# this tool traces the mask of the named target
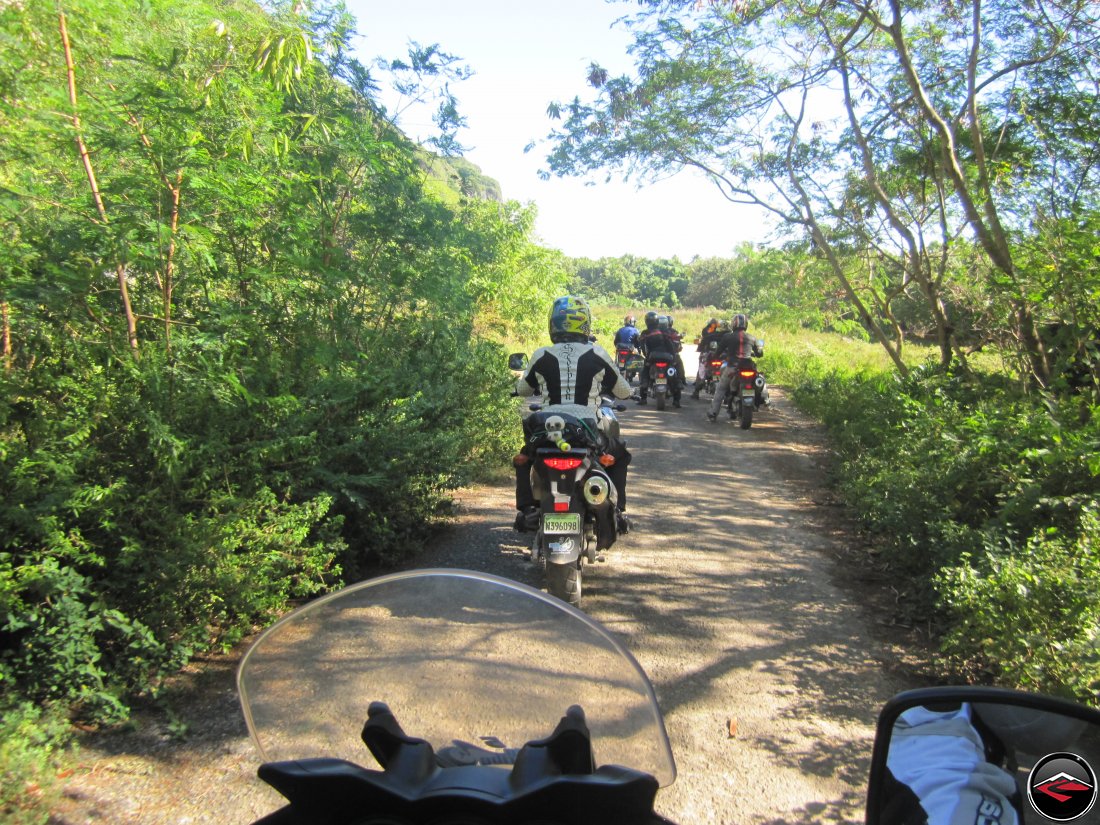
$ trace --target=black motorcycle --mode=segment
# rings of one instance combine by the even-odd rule
[[[523,823],[594,825],[672,825],[652,810],[658,790],[675,781],[676,767],[653,687],[635,659],[605,627],[562,602],[516,582],[466,570],[423,570],[395,574],[357,584],[306,604],[265,631],[244,656],[236,678],[247,728],[263,761],[258,775],[288,801],[254,825],[519,825]],[[880,713],[872,756],[866,806],[866,825],[891,825],[904,821],[1000,823],[1031,821],[1079,821],[1096,803],[1100,711],[1054,698],[992,688],[942,687],[905,692],[891,700]]]
[[[749,429],[752,424],[754,412],[766,405],[767,393],[766,382],[753,359],[746,358],[741,360],[734,377],[731,381],[725,397],[725,404],[731,421],[739,421],[741,429]]]
[[[539,524],[532,544],[531,561],[545,566],[548,593],[575,606],[580,606],[583,564],[603,560],[600,551],[610,548],[618,538],[617,492],[608,470],[616,460],[608,451],[610,444],[619,439],[619,424],[615,412],[626,408],[603,398],[594,421],[533,405],[524,425],[526,448],[516,457],[517,467],[524,463],[531,467],[533,492],[540,505]]]
[[[713,397],[721,377],[724,362],[717,353],[718,341],[711,341],[707,349],[700,351],[699,357],[703,363],[703,381],[700,391],[704,392]]]
[[[249,730],[264,761],[258,775],[289,801],[256,825],[503,825],[507,823],[575,823],[581,825],[668,823],[652,811],[658,787],[675,781],[675,765],[653,688],[634,658],[611,633],[579,611],[539,591],[505,579],[464,570],[431,570],[395,574],[356,585],[299,608],[261,635],[242,660],[236,681]]]
[[[682,379],[676,366],[675,356],[667,352],[657,351],[649,354],[646,359],[646,366],[648,378],[648,392],[655,397],[656,406],[659,411],[663,411],[670,395],[675,402],[679,402],[682,386]]]

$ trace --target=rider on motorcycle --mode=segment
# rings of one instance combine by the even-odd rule
[[[636,320],[634,315],[629,315],[624,318],[624,326],[617,331],[614,338],[615,347],[629,347],[632,352],[638,348],[641,335],[640,331],[636,327]]]
[[[553,345],[535,350],[524,374],[517,380],[517,394],[524,397],[540,393],[545,400],[543,410],[561,412],[589,422],[592,432],[596,431],[596,408],[602,395],[611,395],[622,400],[631,396],[631,388],[616,368],[614,361],[606,351],[591,341],[592,312],[584,299],[576,296],[564,296],[554,300],[549,317],[549,333]],[[538,528],[539,508],[532,491],[529,466],[516,467],[516,530],[521,531]],[[616,487],[619,515],[619,532],[627,532],[630,526],[623,512],[626,506],[626,475],[631,456],[623,441],[615,440],[604,449],[617,460],[606,472]],[[530,435],[525,421],[523,453],[528,454]]]
[[[666,353],[674,363],[678,373],[670,384],[674,407],[680,407],[680,400],[684,371],[682,359],[679,353],[682,348],[681,340],[682,336],[673,327],[673,320],[670,316],[660,315],[654,311],[649,311],[645,317],[646,331],[641,335],[640,349],[647,360],[647,368],[641,371],[640,380],[640,390],[638,404],[646,405],[649,382],[648,359],[656,353]]]
[[[701,332],[697,349],[699,354],[697,374],[692,395],[693,399],[699,400],[701,390],[706,380],[706,375],[709,357],[709,346],[711,341],[719,341],[729,330],[729,323],[712,317],[703,328]]]
[[[723,372],[706,418],[712,422],[717,420],[717,415],[733,380],[736,376],[743,360],[762,355],[762,347],[758,339],[747,332],[748,321],[746,315],[738,313],[730,321],[731,331],[723,337],[719,343],[717,353],[727,362]]]

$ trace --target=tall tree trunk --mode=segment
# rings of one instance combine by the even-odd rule
[[[1047,386],[1051,378],[1051,369],[1047,355],[1039,338],[1031,306],[1022,291],[1012,257],[1011,245],[1001,225],[986,173],[980,143],[980,123],[978,118],[976,81],[977,55],[980,39],[980,3],[973,4],[973,46],[968,64],[968,99],[966,108],[971,121],[970,128],[977,144],[975,149],[979,166],[979,186],[985,187],[978,192],[985,209],[980,209],[959,157],[954,131],[934,107],[915,69],[902,26],[901,0],[888,0],[894,19],[885,28],[891,36],[903,73],[925,119],[942,140],[945,169],[962,204],[967,221],[993,265],[1008,278],[1015,288],[1015,294],[1010,297],[1016,324],[1018,339],[1035,377],[1042,386]]]
[[[180,201],[183,172],[181,168],[177,174],[175,185],[168,187],[171,195],[172,209],[170,219],[170,236],[166,259],[164,280],[162,286],[163,310],[165,329],[165,353],[171,353],[172,304],[174,284],[175,257],[180,211]]]
[[[100,218],[104,225],[109,224],[108,216],[96,178],[88,150],[83,138],[79,116],[75,75],[75,69],[65,15],[59,3],[58,5],[59,28],[65,57],[69,98],[72,109],[71,121],[74,128],[75,140]],[[128,340],[131,351],[136,359],[139,355],[136,319],[128,291],[126,268],[121,262],[115,265],[121,300],[127,325]]]
[[[953,354],[951,325],[946,314],[946,309],[939,295],[936,285],[925,268],[923,256],[925,252],[910,229],[898,214],[891,199],[884,190],[869,146],[856,114],[855,107],[851,94],[849,68],[843,43],[833,45],[840,71],[849,123],[860,151],[865,179],[880,207],[884,211],[891,226],[904,240],[906,246],[905,269],[918,284],[926,300],[926,306],[932,317],[941,354],[941,363],[945,368],[950,365]]]

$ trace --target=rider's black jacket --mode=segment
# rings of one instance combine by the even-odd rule
[[[725,335],[720,341],[718,347],[718,354],[726,360],[730,365],[734,365],[742,359],[751,358],[759,354],[759,341],[745,330],[733,330]]]
[[[648,330],[641,335],[639,347],[646,356],[656,352],[666,352],[673,355],[679,352],[681,346],[678,333],[671,330],[667,332],[659,330]]]

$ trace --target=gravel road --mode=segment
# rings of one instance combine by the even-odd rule
[[[677,762],[678,780],[658,796],[658,811],[679,823],[784,823],[859,822],[876,712],[889,696],[912,685],[896,665],[903,655],[867,606],[868,587],[848,553],[852,535],[824,488],[824,453],[821,430],[791,407],[780,389],[772,389],[772,408],[759,414],[748,432],[723,420],[707,423],[704,403],[685,397],[683,410],[634,406],[620,416],[634,459],[630,472],[629,509],[637,527],[606,554],[606,562],[585,568],[583,608],[624,640],[654,682]],[[57,825],[84,823],[247,823],[278,806],[278,797],[254,778],[255,757],[237,707],[233,679],[237,656],[210,657],[192,667],[174,689],[172,724],[163,714],[141,713],[133,731],[88,737],[51,822]],[[540,574],[527,560],[527,538],[511,530],[513,494],[509,484],[473,487],[459,492],[459,517],[414,565],[479,569],[540,587]],[[171,736],[186,725],[186,737]]]

